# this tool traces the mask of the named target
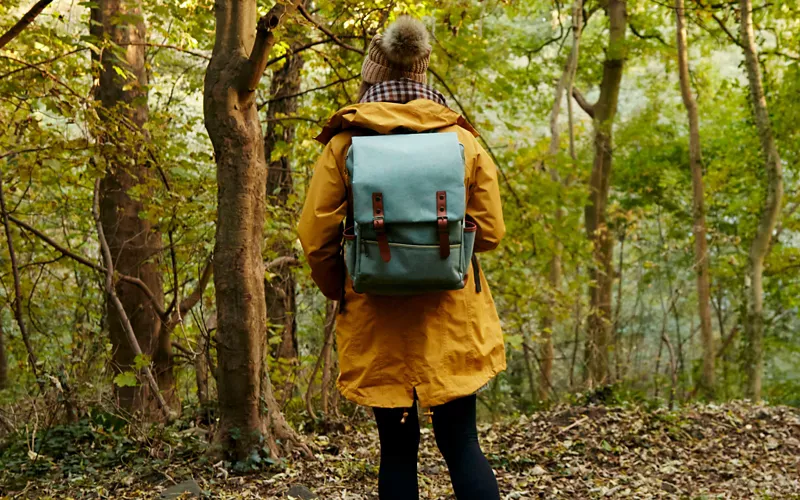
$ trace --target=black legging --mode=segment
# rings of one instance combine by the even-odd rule
[[[476,424],[476,395],[471,395],[433,408],[433,426],[437,444],[447,463],[456,498],[460,500],[499,500],[498,484],[492,470],[479,445]],[[420,437],[420,429],[415,406],[409,409],[390,409],[374,408],[379,433],[381,450],[379,480],[379,499],[384,500],[418,500],[417,459]],[[404,411],[409,411],[405,423],[401,423]]]

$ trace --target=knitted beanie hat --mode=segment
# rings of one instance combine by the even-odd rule
[[[384,34],[378,34],[371,41],[368,52],[362,67],[362,77],[363,81],[370,84],[402,78],[407,78],[425,84],[427,80],[427,69],[429,64],[431,49],[427,30],[422,22],[410,16],[401,16],[391,25],[387,29]]]

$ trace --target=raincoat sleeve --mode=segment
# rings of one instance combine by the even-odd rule
[[[477,152],[470,187],[470,193],[467,206],[467,213],[476,221],[478,228],[475,244],[475,252],[483,252],[495,249],[505,234],[505,226],[503,218],[498,179],[497,169],[491,158],[481,145],[475,140],[475,147]]]
[[[300,241],[309,264],[312,278],[325,296],[335,301],[341,298],[345,268],[340,252],[343,233],[343,223],[347,210],[346,186],[332,142],[328,144],[316,164],[298,227]]]

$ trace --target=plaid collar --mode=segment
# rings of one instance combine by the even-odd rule
[[[407,78],[382,82],[372,85],[361,99],[359,103],[376,102],[384,102],[399,103],[403,104],[418,99],[428,99],[447,107],[446,101],[442,93],[436,90],[430,86]]]

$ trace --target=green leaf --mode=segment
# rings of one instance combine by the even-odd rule
[[[145,367],[150,365],[150,357],[145,354],[140,354],[135,357],[134,362],[134,366],[136,370],[140,370]]]
[[[121,373],[114,377],[114,384],[120,387],[136,387],[138,382],[134,373],[130,371],[125,372]]]

